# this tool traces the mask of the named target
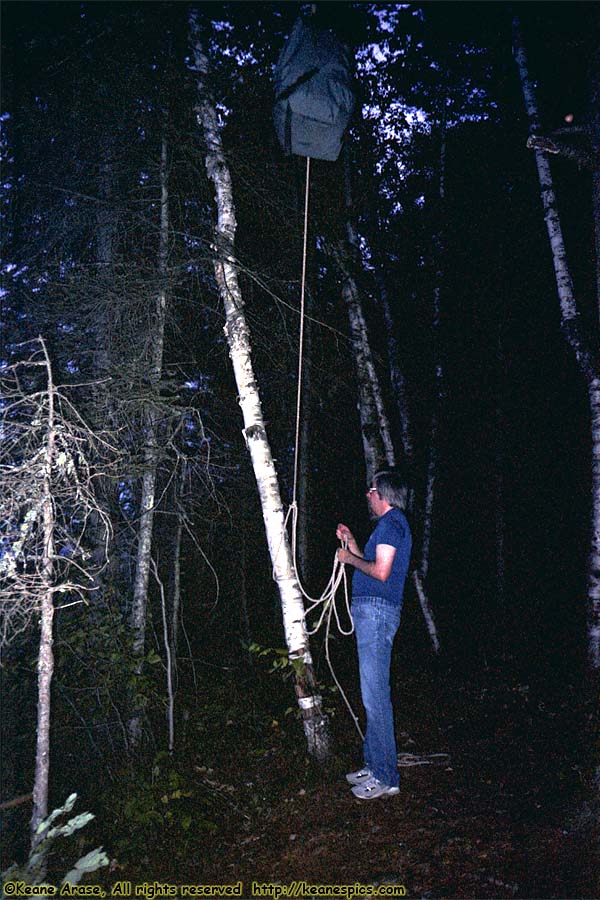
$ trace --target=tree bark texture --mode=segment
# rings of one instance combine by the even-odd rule
[[[179,628],[181,616],[181,555],[184,521],[183,498],[186,475],[186,465],[182,461],[182,468],[173,490],[176,515],[176,525],[173,543],[171,600],[171,624],[170,628],[171,652],[174,672],[177,668],[177,653],[179,637]]]
[[[366,467],[366,476],[369,484],[377,470],[384,462],[390,466],[395,465],[395,455],[388,418],[385,411],[381,389],[375,366],[354,269],[358,265],[359,253],[359,241],[353,217],[353,204],[348,150],[344,149],[344,172],[347,244],[340,242],[330,249],[342,279],[342,296],[348,312],[351,339],[357,373],[358,393],[358,406]]]
[[[55,525],[52,486],[52,471],[55,459],[55,443],[54,388],[51,368],[45,345],[41,342],[46,360],[48,404],[48,416],[42,508],[43,512],[43,554],[42,567],[43,583],[41,601],[41,629],[38,656],[38,688],[35,769],[33,792],[33,808],[31,822],[31,846],[34,850],[43,838],[43,833],[38,833],[38,827],[48,815],[48,805],[50,758],[50,731],[51,687],[54,668],[53,637],[54,606],[53,591],[55,549],[54,542]]]
[[[131,616],[131,627],[133,632],[132,651],[135,658],[134,672],[139,675],[142,671],[145,642],[148,589],[151,561],[159,443],[157,414],[155,403],[159,393],[162,368],[167,297],[166,285],[169,220],[169,204],[166,138],[164,134],[161,144],[160,181],[161,188],[158,269],[161,284],[156,297],[154,324],[154,331],[151,338],[150,378],[151,394],[144,412],[145,424],[144,430],[145,444],[143,453],[144,471],[142,483],[136,565]],[[138,743],[141,735],[141,722],[139,714],[135,713],[128,726],[131,749]]]
[[[541,191],[541,196],[552,255],[559,298],[562,331],[576,358],[579,368],[587,383],[591,414],[592,474],[591,542],[589,554],[587,602],[588,638],[588,659],[593,670],[600,670],[600,355],[597,347],[592,349],[582,332],[573,284],[569,270],[550,164],[543,151],[536,149],[535,156]],[[534,88],[529,76],[526,53],[521,34],[519,20],[515,19],[513,23],[513,44],[515,59],[518,67],[531,133],[536,135],[540,130],[539,115]]]
[[[381,265],[375,259],[375,276],[380,301],[382,306],[386,328],[387,348],[391,382],[400,420],[402,448],[406,459],[411,461],[414,456],[414,447],[411,428],[406,379],[402,370],[399,347],[395,332],[395,324],[386,284],[381,269]]]
[[[214,183],[217,215],[214,255],[214,269],[218,291],[224,307],[226,322],[224,329],[228,342],[244,424],[243,434],[250,455],[258,489],[273,572],[280,596],[285,634],[290,660],[295,663],[296,691],[309,751],[321,760],[327,758],[331,752],[328,722],[323,712],[321,698],[316,692],[316,684],[305,621],[302,595],[293,564],[291,549],[285,527],[285,519],[276,470],[267,434],[251,357],[250,331],[245,316],[234,253],[236,222],[231,176],[223,148],[215,106],[207,84],[209,61],[203,49],[197,11],[192,9],[189,20],[193,70],[197,77],[197,102],[195,112],[204,136],[208,178]]]
[[[589,126],[591,147],[592,179],[592,195],[593,217],[595,233],[595,249],[596,277],[598,312],[600,317],[600,44],[592,55],[589,70],[590,96]]]

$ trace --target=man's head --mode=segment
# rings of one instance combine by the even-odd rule
[[[387,511],[387,507],[396,508],[402,510],[406,509],[408,497],[408,489],[406,480],[400,472],[390,469],[378,471],[373,477],[370,493],[368,495],[371,507],[377,515],[382,515],[375,508],[379,500],[386,509],[383,511]]]

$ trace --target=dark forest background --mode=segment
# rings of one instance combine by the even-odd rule
[[[2,364],[6,369],[36,349],[25,342],[44,336],[57,385],[73,385],[71,398],[94,433],[110,434],[111,456],[94,482],[113,527],[110,559],[87,602],[55,614],[55,670],[52,696],[51,810],[73,790],[98,815],[93,827],[112,856],[125,861],[142,853],[134,835],[170,831],[176,826],[151,796],[155,780],[164,790],[186,790],[186,768],[285,729],[280,751],[302,753],[302,728],[291,712],[293,688],[280,672],[268,670],[285,641],[253,474],[242,435],[222,313],[212,277],[213,191],[206,172],[187,57],[187,3],[5,2],[2,12]],[[520,15],[546,134],[571,126],[573,147],[587,150],[599,8],[593,3],[318,3],[318,13],[353,48],[358,102],[348,139],[355,213],[364,248],[358,284],[397,445],[400,428],[377,278],[385,282],[405,381],[416,452],[409,470],[418,497],[424,490],[438,354],[444,366],[443,402],[439,405],[439,463],[427,591],[436,616],[442,651],[433,653],[413,588],[409,586],[394,660],[396,687],[428,685],[427,701],[435,706],[436,684],[517,685],[548,703],[561,702],[581,778],[571,789],[588,792],[594,714],[587,671],[586,576],[591,526],[590,421],[586,386],[562,332],[554,274],[521,90],[511,52],[511,11]],[[255,368],[285,503],[291,502],[304,160],[284,156],[272,128],[272,68],[302,3],[199,3],[212,70],[211,87],[223,120],[222,136],[234,184],[237,250]],[[309,239],[310,340],[305,414],[309,418],[306,577],[310,590],[321,592],[332,568],[337,521],[347,522],[362,541],[369,535],[354,363],[338,277],[326,244],[344,235],[343,163],[314,162]],[[144,667],[141,677],[133,669],[129,625],[144,471],[144,409],[159,409],[161,443],[152,554],[171,610],[176,554],[181,554],[181,622],[175,699],[175,754],[167,759],[160,582],[151,576]],[[3,652],[2,801],[31,791],[36,729],[36,660],[39,639],[34,603]],[[569,159],[552,158],[568,257],[583,320],[598,341],[597,295],[591,172]],[[3,866],[27,855],[27,803],[4,811]],[[160,142],[167,142],[170,223],[167,273],[158,270]],[[319,678],[323,681],[341,744],[335,748],[342,758],[348,751],[344,704],[331,692],[322,636],[312,640]],[[151,383],[149,360],[156,327],[152,303],[161,284],[168,295],[160,384]],[[336,636],[332,650],[337,673],[357,703],[354,643]],[[131,684],[144,695],[143,739],[133,755],[125,737]],[[185,839],[200,831],[207,845],[214,839],[212,826],[199,824],[198,811],[175,813]],[[441,266],[440,327],[433,331],[433,290]],[[444,201],[437,199],[443,123]],[[10,545],[15,523],[2,522],[2,548]],[[434,240],[442,235],[441,257],[434,258]],[[202,823],[219,821],[202,806]],[[413,520],[417,550],[423,523]],[[93,558],[94,534],[82,538]],[[259,657],[248,645],[272,650]]]

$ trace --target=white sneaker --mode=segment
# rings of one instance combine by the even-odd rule
[[[372,775],[370,778],[352,788],[352,792],[357,799],[365,800],[374,799],[385,796],[393,796],[399,794],[399,787],[385,785]]]
[[[374,776],[368,767],[364,767],[360,769],[346,774],[346,779],[350,785],[358,785],[362,784]]]

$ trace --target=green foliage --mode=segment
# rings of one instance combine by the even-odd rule
[[[196,783],[176,769],[169,753],[161,752],[154,759],[149,780],[128,781],[121,786],[127,797],[123,804],[115,804],[115,810],[123,810],[115,822],[116,828],[114,842],[118,855],[135,857],[144,853],[151,836],[165,841],[184,855],[190,838],[201,832],[216,831],[217,825],[202,812],[202,798],[198,796]]]
[[[131,632],[117,607],[116,601],[103,606],[74,608],[61,619],[56,641],[57,679],[60,685],[55,711],[58,726],[77,727],[85,720],[88,735],[98,746],[98,735],[103,734],[108,723],[113,723],[117,714],[123,723],[129,717],[134,700],[137,711],[152,709],[162,688],[158,683],[161,677],[158,665],[160,658],[152,647],[147,650],[143,672],[139,674],[135,672],[136,660],[131,651]]]
[[[287,649],[265,647],[255,642],[247,643],[242,642],[244,648],[258,658],[270,661],[269,674],[280,672],[285,682],[293,675],[301,678],[305,673],[305,664],[303,658],[296,658],[290,659]],[[323,683],[319,680],[318,685],[319,693],[326,699],[339,694],[337,686]],[[330,703],[325,709],[328,716],[332,716],[336,714],[338,708]],[[284,713],[286,717],[295,713],[299,718],[300,714],[297,707],[288,707]]]
[[[1,874],[3,885],[8,881],[22,881],[28,884],[38,884],[45,879],[48,857],[58,838],[68,837],[85,826],[94,818],[94,814],[88,812],[77,815],[60,824],[54,824],[60,817],[68,815],[74,807],[77,797],[77,793],[72,793],[61,808],[56,809],[38,826],[36,834],[44,836],[35,849],[31,851],[28,860],[21,866],[14,864]],[[83,875],[93,872],[104,866],[108,865],[109,861],[102,847],[98,847],[77,861],[60,882],[78,884]]]
[[[276,648],[264,647],[255,642],[247,643],[241,642],[246,650],[258,658],[262,658],[270,662],[269,671],[271,673],[280,672],[284,680],[288,680],[293,674],[302,675],[305,667],[304,661],[300,658],[290,659],[288,650],[285,648]]]

